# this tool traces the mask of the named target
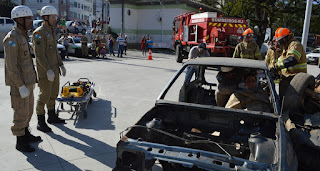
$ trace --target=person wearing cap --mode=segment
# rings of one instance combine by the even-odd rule
[[[307,73],[307,63],[306,54],[305,50],[300,42],[295,39],[294,36],[289,29],[280,27],[276,30],[275,35],[275,39],[276,41],[280,46],[283,50],[281,55],[275,65],[270,70],[271,73],[274,73],[278,71],[281,72],[281,79],[279,85],[279,90],[280,102],[282,103],[283,96],[285,95],[288,86],[295,75],[301,72],[303,73]]]
[[[47,106],[48,119],[48,123],[65,123],[65,121],[59,118],[55,111],[55,101],[58,95],[59,91],[60,74],[65,77],[66,73],[66,69],[63,64],[57,48],[57,38],[56,33],[54,29],[56,24],[58,14],[56,9],[51,6],[45,6],[41,9],[40,14],[44,21],[41,26],[36,29],[33,33],[32,39],[33,41],[34,50],[37,66],[38,76],[39,80],[38,85],[40,89],[39,95],[36,106],[36,110],[38,118],[38,122],[37,129],[44,132],[51,132],[51,128],[46,124],[45,119],[45,111],[44,107]]]
[[[206,45],[205,43],[201,43],[197,46],[195,46],[191,48],[188,56],[188,61],[199,57],[209,57],[210,55],[209,51],[206,49]],[[195,73],[197,77],[196,68],[193,68],[188,66],[186,69],[186,72],[185,81],[188,82],[190,81],[194,73]]]
[[[14,112],[13,117],[13,125],[11,128],[13,135],[17,137],[16,149],[22,152],[32,152],[36,150],[28,143],[39,141],[41,141],[41,137],[32,135],[29,130],[29,123],[33,114],[34,102],[34,92],[33,92],[37,78],[32,58],[30,54],[30,48],[28,42],[28,38],[27,31],[32,29],[33,22],[32,18],[33,14],[29,7],[20,5],[13,8],[11,12],[11,17],[16,23],[16,24],[3,40],[5,69],[5,85],[10,86],[11,106]]]
[[[249,28],[245,30],[243,34],[244,38],[244,40],[237,45],[234,52],[233,57],[234,58],[244,58],[249,59],[262,60],[262,59],[259,46],[253,41],[252,40],[254,32],[253,31],[251,28]]]

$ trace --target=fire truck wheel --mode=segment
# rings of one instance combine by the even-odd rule
[[[315,86],[315,79],[312,75],[305,73],[298,73],[291,81],[289,86],[288,86],[284,100],[284,111],[290,110],[291,111],[295,111],[304,113],[305,112],[312,112],[307,110],[308,107],[306,105],[309,103],[305,103],[308,97],[304,93],[307,88],[309,88],[313,90]]]
[[[176,52],[175,50],[176,58],[176,62],[181,63],[182,63],[183,58],[182,55],[182,48],[180,44],[176,45]]]

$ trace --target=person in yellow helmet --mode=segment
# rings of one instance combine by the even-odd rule
[[[286,28],[278,28],[275,33],[275,36],[276,42],[280,44],[280,46],[283,50],[281,55],[278,59],[276,64],[270,70],[271,73],[281,72],[281,80],[279,84],[279,91],[280,101],[282,104],[283,96],[284,96],[292,78],[298,73],[302,72],[306,73],[307,71],[307,65],[306,54],[305,50],[300,42],[296,40],[290,30]]]
[[[233,57],[234,58],[245,58],[249,59],[262,60],[262,59],[259,46],[254,42],[252,40],[254,32],[253,31],[251,28],[249,28],[245,30],[243,34],[244,38],[244,40],[237,45],[234,52]]]

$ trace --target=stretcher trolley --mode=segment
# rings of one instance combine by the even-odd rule
[[[75,113],[81,112],[84,114],[84,118],[88,117],[87,116],[87,106],[92,103],[92,96],[96,98],[97,95],[94,89],[95,83],[90,81],[88,78],[81,78],[75,82],[71,84],[70,83],[69,81],[65,83],[62,87],[62,90],[56,101],[60,103],[59,104],[57,108],[57,114],[59,114],[59,112],[67,112],[72,113],[72,117]],[[64,103],[65,103],[70,106],[70,110],[65,110],[64,107]]]

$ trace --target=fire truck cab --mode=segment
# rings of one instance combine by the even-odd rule
[[[193,12],[188,12],[175,17],[173,23],[173,32],[172,37],[173,45],[176,55],[176,61],[180,63],[182,62],[183,58],[187,58],[189,52],[192,47],[197,45],[202,42],[206,43],[208,49],[210,53],[216,56],[230,56],[238,42],[238,37],[242,35],[243,31],[247,28],[247,21],[242,18],[226,18],[222,17],[219,13],[215,12],[205,12],[201,13]]]

